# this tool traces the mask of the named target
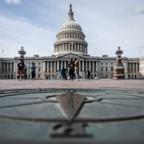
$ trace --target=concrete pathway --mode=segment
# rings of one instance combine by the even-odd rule
[[[47,88],[76,88],[87,89],[85,88],[93,89],[104,88],[121,89],[137,89],[144,90],[144,80],[113,80],[105,79],[101,79],[99,80],[82,80],[78,81],[62,80],[21,80],[23,81],[15,80],[0,80],[0,90],[9,89],[30,89]]]

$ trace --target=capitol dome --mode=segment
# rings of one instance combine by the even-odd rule
[[[85,36],[80,25],[79,24],[75,22],[74,18],[74,14],[72,10],[72,6],[70,3],[70,9],[68,15],[68,19],[66,21],[62,26],[56,37],[56,42],[54,44],[54,53],[55,55],[59,55],[69,53],[73,53],[83,55],[88,55],[87,52],[87,42],[85,40]]]

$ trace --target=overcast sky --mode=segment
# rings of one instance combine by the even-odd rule
[[[124,52],[123,56],[130,57],[139,57],[144,56],[144,0],[0,0],[0,57],[11,57],[18,56],[17,50],[18,51],[22,45],[27,52],[27,56],[32,56],[38,54],[41,56],[49,56],[53,54],[54,50],[53,44],[56,39],[56,35],[67,18],[67,14],[69,9],[69,4],[72,3],[73,7],[74,15],[76,22],[80,24],[86,36],[86,40],[88,43],[88,53],[93,56],[100,56],[104,54],[111,56],[115,56],[115,52],[118,46],[120,46]]]

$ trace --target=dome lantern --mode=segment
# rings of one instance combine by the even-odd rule
[[[75,21],[74,18],[74,14],[72,10],[72,4],[70,4],[70,9],[69,10],[68,17],[70,21]]]

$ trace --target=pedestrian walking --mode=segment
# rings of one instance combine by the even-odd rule
[[[34,80],[36,76],[36,73],[35,75],[36,71],[36,67],[34,62],[32,62],[31,72],[32,80]]]
[[[24,60],[22,59],[20,59],[20,61],[17,65],[17,79],[22,80],[23,79],[24,71],[25,63],[24,65]]]
[[[61,71],[61,73],[62,79],[67,80],[67,77],[66,70],[67,72],[66,68],[63,67]]]
[[[89,69],[87,72],[87,79],[90,79],[91,74]]]
[[[69,70],[69,79],[73,80],[74,78],[74,63],[73,59],[71,59],[69,65],[68,64]]]
[[[75,58],[74,63],[75,76],[76,79],[74,80],[78,81],[79,79],[79,63],[78,59]]]

